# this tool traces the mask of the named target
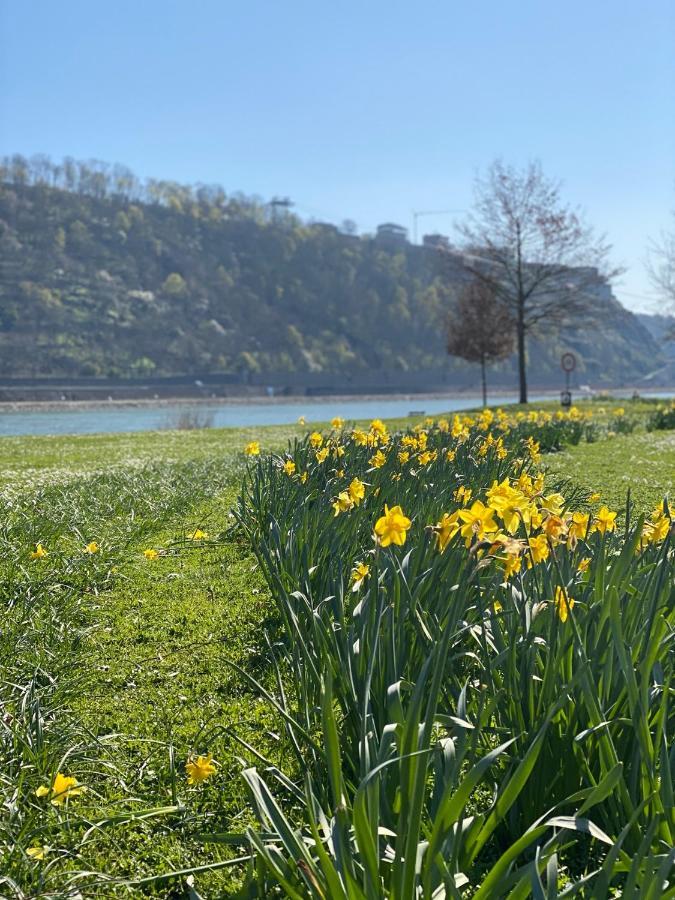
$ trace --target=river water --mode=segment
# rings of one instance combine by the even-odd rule
[[[180,402],[158,406],[123,406],[110,404],[92,408],[64,408],[45,410],[26,409],[0,412],[0,435],[51,435],[131,432],[162,429],[175,427],[181,415],[188,412],[215,427],[238,427],[295,423],[301,415],[308,422],[324,422],[341,415],[345,420],[400,417],[415,412],[431,415],[474,407],[481,404],[478,396],[461,397],[353,399],[341,400],[334,399],[269,403],[265,402],[209,405]],[[492,402],[504,405],[516,402],[517,396],[494,397]],[[531,400],[535,402],[546,399],[545,395],[532,395]],[[671,397],[671,393],[654,393],[645,396]]]

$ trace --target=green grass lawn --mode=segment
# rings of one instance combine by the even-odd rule
[[[70,876],[87,897],[126,896],[124,882],[197,865],[218,865],[237,853],[237,848],[202,843],[200,832],[242,829],[243,788],[237,756],[252,760],[252,752],[233,738],[231,729],[274,761],[283,751],[278,722],[256,690],[235,670],[238,665],[270,687],[274,674],[264,666],[263,626],[274,610],[251,551],[232,528],[231,509],[239,488],[245,443],[256,437],[264,450],[284,448],[287,440],[306,431],[297,425],[260,428],[60,437],[0,438],[0,467],[2,514],[0,592],[6,613],[0,640],[0,710],[8,723],[0,749],[0,787],[5,811],[0,813],[0,868],[35,896],[64,886]],[[547,468],[601,494],[609,506],[620,507],[628,487],[639,510],[649,510],[667,493],[674,495],[675,433],[634,433],[571,448],[544,459]],[[33,790],[59,768],[97,784],[70,819],[49,808],[46,825]],[[214,753],[219,775],[201,789],[187,787],[184,765],[189,753]],[[113,821],[89,831],[101,816],[162,804],[183,807],[118,829]],[[219,873],[199,881],[209,896],[227,896],[234,883]],[[12,842],[49,848],[45,864],[8,850]],[[27,801],[18,813],[11,804],[18,777],[24,782]],[[149,882],[142,890],[164,897],[173,896],[164,882]],[[51,554],[43,561],[30,560],[29,553],[42,540]],[[100,554],[86,559],[81,547],[95,539],[101,546]],[[95,886],[86,872],[106,872],[114,881]],[[199,527],[209,536],[197,542],[187,536]],[[146,560],[143,549],[163,551],[157,560]]]

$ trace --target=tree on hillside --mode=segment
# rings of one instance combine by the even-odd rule
[[[458,229],[463,241],[462,252],[449,251],[453,265],[459,265],[465,274],[491,288],[513,316],[516,336],[521,404],[527,402],[526,346],[528,333],[537,328],[581,322],[582,316],[590,314],[594,301],[593,292],[620,271],[608,267],[609,247],[602,236],[597,237],[578,212],[562,202],[558,183],[547,179],[538,163],[531,163],[522,171],[496,160],[489,169],[486,177],[476,179],[473,209]]]
[[[448,315],[447,328],[447,349],[449,354],[471,362],[481,364],[481,373],[483,406],[487,406],[487,389],[486,366],[491,363],[505,359],[513,352],[515,339],[513,319],[509,310],[490,285],[483,281],[474,280],[463,288],[453,311]]]
[[[660,238],[652,243],[648,260],[648,272],[653,285],[666,302],[672,307],[673,312],[675,312],[675,232],[663,232]]]

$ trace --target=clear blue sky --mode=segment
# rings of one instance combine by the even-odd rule
[[[616,260],[630,267],[616,293],[631,308],[648,308],[651,290],[643,268],[647,240],[667,224],[675,200],[675,3],[671,0],[536,0],[415,0],[342,0],[338,2],[281,0],[0,0],[0,152],[45,153],[126,163],[140,175],[208,183],[261,196],[290,195],[301,214],[335,222],[352,217],[363,231],[389,219],[411,227],[411,210],[462,209],[469,205],[473,175],[498,155],[518,165],[539,157],[547,174],[562,179],[566,198],[584,207],[589,218],[614,243]],[[453,216],[420,218],[420,231],[451,231]]]

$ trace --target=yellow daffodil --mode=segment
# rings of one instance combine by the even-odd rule
[[[247,443],[244,449],[244,453],[249,456],[255,456],[260,454],[260,445],[258,441],[252,441]]]
[[[568,527],[568,544],[573,550],[578,540],[583,540],[586,536],[588,531],[590,519],[590,514],[577,511],[572,514],[572,519]]]
[[[436,537],[437,548],[442,554],[452,539],[460,530],[459,515],[457,511],[451,514],[444,513],[434,529]]]
[[[296,464],[291,460],[286,460],[283,465],[283,469],[286,475],[291,476],[295,473],[296,469]]]
[[[39,846],[35,846],[27,848],[26,853],[29,858],[40,861],[44,860],[48,851],[47,847],[37,845]]]
[[[333,429],[339,430],[343,428],[344,424],[344,419],[340,417],[334,417],[331,421],[331,425]]]
[[[348,490],[349,497],[354,505],[358,506],[365,497],[365,484],[357,478],[354,478],[349,485]]]
[[[370,458],[369,463],[372,467],[378,468],[382,467],[386,461],[386,456],[381,450],[377,450],[375,454]]]
[[[562,623],[566,622],[570,611],[571,611],[574,606],[575,602],[573,598],[568,596],[564,590],[559,586],[556,587],[554,602],[555,608]]]
[[[516,554],[507,554],[504,559],[502,564],[503,566],[504,578],[509,579],[520,571],[522,564],[522,559],[520,555]]]
[[[609,510],[607,506],[602,506],[595,516],[591,530],[596,530],[602,534],[616,530],[616,519],[617,513]]]
[[[410,453],[407,451],[401,451],[397,453],[397,458],[400,464],[403,465],[409,461],[410,457]]]
[[[456,451],[452,449],[448,449],[446,452],[446,460],[449,462],[455,461],[454,460],[456,456]]]
[[[306,424],[306,420],[304,416],[300,416],[297,421],[298,423],[298,425],[303,426]]]
[[[547,538],[545,534],[540,534],[535,537],[531,537],[528,542],[530,553],[530,558],[528,558],[528,568],[533,563],[539,563],[544,561],[550,556],[550,547]]]
[[[525,445],[531,459],[534,463],[538,463],[541,459],[540,448],[540,443],[536,441],[530,436],[526,441]]]
[[[379,419],[374,419],[370,424],[370,431],[381,439],[384,438],[388,438],[387,428],[384,422]]]
[[[385,504],[384,511],[384,515],[377,520],[375,527],[375,533],[382,547],[386,547],[392,544],[402,546],[405,542],[407,532],[411,526],[411,520],[405,516],[400,504],[390,508]]]
[[[352,570],[351,575],[352,590],[358,590],[370,573],[370,567],[366,564],[362,562],[357,562]]]
[[[419,454],[418,460],[421,466],[426,466],[437,458],[437,453],[434,449],[434,451],[425,451]]]
[[[92,555],[98,553],[100,549],[98,543],[93,541],[87,544],[85,548],[85,552]]]
[[[347,490],[339,493],[336,499],[331,503],[334,510],[334,516],[337,516],[341,513],[350,510],[354,505],[354,504]]]
[[[216,772],[216,768],[212,760],[212,753],[205,756],[200,755],[195,758],[189,759],[186,764],[187,778],[188,785],[197,785],[204,782]]]
[[[36,559],[42,559],[48,555],[48,551],[45,549],[41,543],[37,543],[34,551],[30,552],[30,558],[35,560]]]
[[[461,528],[461,533],[465,540],[467,548],[474,538],[481,540],[487,535],[498,531],[498,527],[494,520],[494,511],[485,505],[480,501],[476,499],[470,508],[457,510],[459,518],[463,524]]]
[[[52,783],[49,787],[45,786],[39,786],[35,793],[40,798],[48,796],[52,805],[58,806],[62,805],[74,797],[81,795],[86,789],[84,786],[80,785],[76,778],[70,776],[66,776],[60,772],[54,778]]]
[[[330,448],[326,446],[321,449],[315,451],[315,455],[316,461],[320,464],[324,463],[328,456],[330,451]]]
[[[303,472],[299,475],[299,479],[302,484],[305,484],[308,478],[308,474],[305,470],[305,472]]]
[[[543,523],[543,531],[551,541],[557,541],[565,534],[567,526],[560,516],[552,514],[546,517]]]
[[[153,548],[148,548],[143,551],[144,557],[148,560],[155,560],[158,558],[159,554],[157,550]]]
[[[577,567],[577,571],[580,573],[584,573],[588,570],[591,559],[590,557],[585,557],[580,560]]]
[[[462,485],[455,490],[453,496],[454,500],[460,503],[468,503],[471,498],[472,494],[472,489]]]
[[[309,440],[310,445],[314,448],[317,449],[321,447],[323,443],[324,439],[321,433],[315,431],[310,435]]]

